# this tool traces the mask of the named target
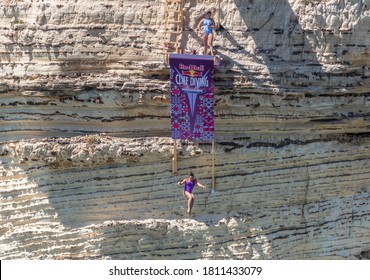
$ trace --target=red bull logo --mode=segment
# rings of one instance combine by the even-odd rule
[[[203,77],[202,73],[195,70],[190,70],[186,71],[182,71],[182,75],[184,75],[192,77]]]

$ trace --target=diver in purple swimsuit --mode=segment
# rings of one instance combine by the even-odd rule
[[[199,23],[197,27],[199,31],[202,24],[202,35],[204,46],[204,55],[207,55],[207,48],[209,44],[211,55],[214,55],[213,48],[213,30],[215,27],[215,23],[213,19],[211,17],[211,13],[209,10],[207,13],[207,17],[203,18]]]
[[[194,175],[191,171],[188,178],[181,180],[183,181],[178,182],[178,185],[182,185],[185,184],[183,192],[183,195],[186,196],[186,197],[188,201],[188,208],[187,212],[190,217],[191,213],[195,198],[194,199],[194,194],[192,193],[195,186],[197,185],[205,189],[208,188],[199,182],[194,177]]]

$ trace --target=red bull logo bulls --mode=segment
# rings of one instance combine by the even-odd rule
[[[189,70],[187,71],[182,71],[182,75],[186,75],[192,77],[203,77],[202,73],[199,72],[194,70]]]

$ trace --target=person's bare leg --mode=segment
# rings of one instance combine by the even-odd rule
[[[194,202],[194,195],[188,192],[185,192],[186,195],[188,200],[188,208],[187,212],[190,217],[192,209]]]
[[[208,39],[206,34],[204,32],[203,35],[203,39],[204,49],[204,53],[202,54],[207,55],[208,47],[207,39]]]
[[[213,33],[210,33],[208,36],[208,44],[210,48],[210,51],[212,56],[214,55],[213,46]]]
[[[190,201],[190,210],[189,215],[191,215],[192,210],[194,203],[195,199],[193,194],[191,194],[191,198],[192,197]]]

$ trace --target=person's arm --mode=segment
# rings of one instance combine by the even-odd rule
[[[215,25],[216,27],[214,19],[212,19],[212,23],[210,27],[213,29],[215,29]]]
[[[205,189],[207,189],[207,187],[199,182],[197,180],[197,185]]]
[[[198,30],[200,30],[200,27],[202,23],[203,25],[204,17],[199,23],[197,27]]]
[[[184,184],[186,181],[186,179],[182,179],[184,180],[178,182],[178,184],[179,186]]]

